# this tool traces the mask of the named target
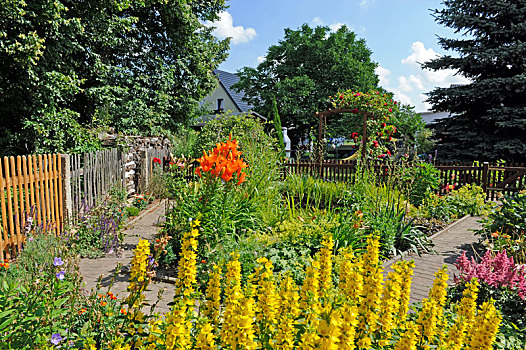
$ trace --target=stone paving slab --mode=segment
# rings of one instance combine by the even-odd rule
[[[436,254],[428,253],[421,256],[405,256],[402,260],[414,260],[415,264],[414,274],[411,287],[411,303],[418,302],[427,297],[429,290],[433,283],[434,273],[444,265],[447,266],[450,278],[448,283],[453,285],[453,274],[459,274],[454,264],[465,250],[468,257],[480,255],[482,247],[478,242],[478,237],[474,234],[473,230],[480,229],[481,225],[477,222],[481,217],[467,217],[462,220],[451,226],[450,226],[440,233],[432,237]],[[390,267],[396,261],[389,261],[385,267],[385,275],[392,270]]]
[[[158,223],[164,219],[165,209],[165,205],[162,204],[149,210],[136,220],[132,221],[126,229],[126,233],[123,244],[123,253],[118,257],[112,256],[95,259],[81,259],[79,267],[80,272],[83,277],[86,291],[90,291],[95,289],[100,278],[101,291],[105,293],[111,285],[111,290],[117,297],[125,297],[127,293],[130,263],[133,256],[133,250],[140,239],[147,239],[152,242],[159,229]],[[169,311],[168,303],[172,301],[175,291],[173,284],[152,281],[146,293],[146,299],[152,302],[157,301],[159,292],[163,292],[163,298],[158,304],[155,310],[161,314]],[[119,272],[116,271],[119,264],[123,267]]]

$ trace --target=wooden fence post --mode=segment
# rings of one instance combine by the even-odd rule
[[[72,218],[73,208],[72,194],[71,181],[71,163],[69,154],[61,154],[60,164],[62,179],[62,189],[63,213],[62,217],[64,221],[63,225],[71,222]]]
[[[144,193],[146,190],[149,184],[149,167],[148,150],[142,150],[141,153],[140,171],[139,184],[137,193]]]
[[[482,175],[482,184],[483,192],[489,195],[488,190],[488,182],[489,168],[489,164],[488,162],[484,162],[483,164]]]

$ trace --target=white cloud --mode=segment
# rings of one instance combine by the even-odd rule
[[[390,85],[390,80],[388,76],[391,75],[391,71],[385,67],[379,66],[375,69],[375,73],[379,76],[379,85],[386,89],[394,94],[394,98],[402,103],[407,104],[414,105],[410,97],[401,90],[400,87],[394,87]]]
[[[424,94],[438,87],[448,87],[452,84],[464,84],[469,83],[469,80],[457,74],[455,70],[450,69],[435,71],[426,70],[422,69],[421,64],[441,56],[431,48],[427,49],[422,42],[417,42],[412,43],[409,55],[400,61],[410,72],[410,74],[393,77],[394,82],[392,86],[388,77],[391,73],[387,68],[379,66],[375,72],[379,77],[381,86],[394,93],[394,98],[405,104],[409,104],[415,106],[418,112],[425,111],[431,109],[431,105],[426,102],[427,96]]]
[[[360,5],[360,7],[364,9],[366,8],[376,0],[361,0]]]
[[[379,84],[382,86],[389,86],[389,80],[388,76],[391,74],[390,70],[379,65],[375,70],[375,72],[379,77]]]
[[[330,24],[329,27],[331,30],[331,31],[335,32],[339,30],[344,24],[345,23],[337,22],[336,23]]]
[[[411,47],[411,51],[412,51],[410,55],[404,59],[402,59],[402,64],[415,67],[420,68],[420,64],[421,64],[435,58],[440,56],[432,49],[426,49],[422,42],[417,41],[417,42],[412,43]]]
[[[345,23],[339,22],[335,22],[331,24],[328,24],[327,26],[329,27],[332,32],[336,32],[339,29],[344,25],[346,25]],[[315,17],[311,20],[311,24],[314,26],[322,26],[326,25],[325,23],[320,17]]]
[[[413,90],[413,88],[408,78],[404,76],[400,76],[398,79],[398,85],[400,90],[406,92],[414,91]]]
[[[211,26],[215,27],[213,34],[219,38],[222,39],[229,37],[232,38],[230,43],[235,44],[245,43],[250,41],[254,39],[257,35],[255,28],[246,28],[246,29],[242,26],[233,26],[233,20],[232,16],[229,12],[225,11],[219,14],[220,19],[215,22],[206,21],[205,25],[210,27]]]
[[[324,22],[319,18],[321,17],[314,17],[311,22],[312,22],[313,25],[318,26],[322,26]]]
[[[266,56],[262,55],[263,56],[258,56],[257,58],[257,62],[260,63],[261,63],[265,60]]]

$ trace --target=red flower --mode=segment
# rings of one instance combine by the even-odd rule
[[[161,164],[161,160],[159,158],[155,157],[153,159],[153,163],[157,163]]]
[[[383,128],[387,127],[386,126],[386,123],[382,123],[381,126]]]

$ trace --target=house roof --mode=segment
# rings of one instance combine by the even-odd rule
[[[219,82],[224,88],[241,112],[247,112],[253,109],[253,106],[241,100],[244,96],[244,92],[236,92],[232,89],[232,85],[233,85],[239,81],[239,77],[237,74],[224,71],[220,70],[213,70],[214,74],[218,77]]]
[[[192,126],[198,127],[202,127],[203,126],[210,121],[220,119],[225,115],[221,114],[216,114],[214,115],[208,115],[200,117],[196,120]],[[262,122],[266,122],[267,118],[264,117],[258,113],[253,111],[249,111],[251,112],[246,115],[251,116],[259,118]],[[246,112],[230,113],[229,111],[229,114],[234,115],[238,115]]]

